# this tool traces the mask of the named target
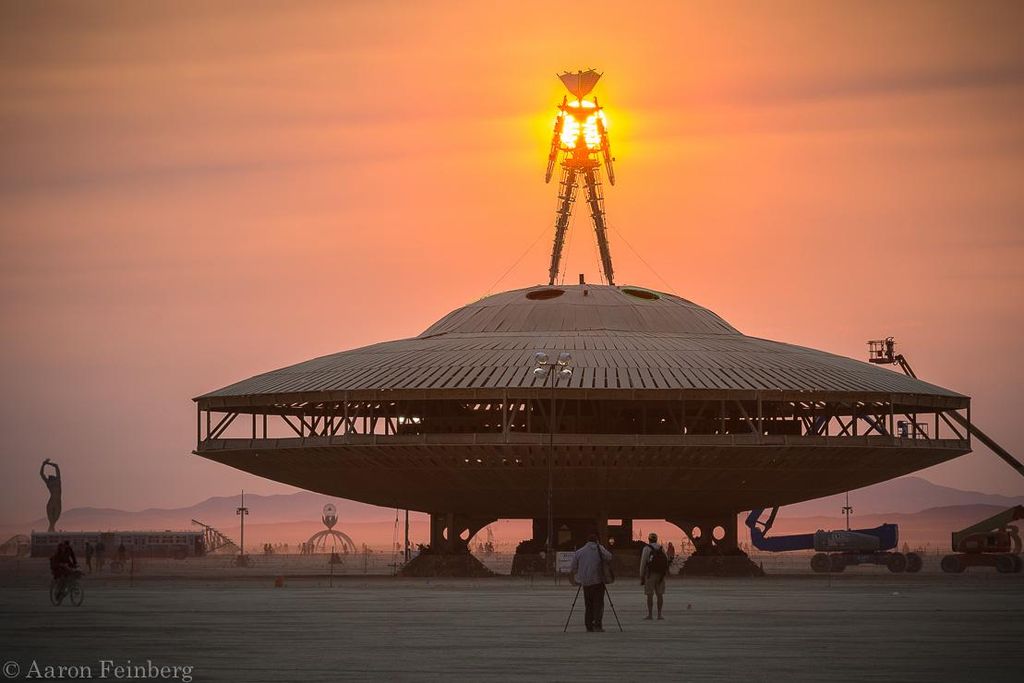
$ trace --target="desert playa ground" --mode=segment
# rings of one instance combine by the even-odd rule
[[[624,631],[618,632],[611,609],[606,610],[605,633],[583,632],[581,597],[568,632],[562,632],[576,588],[544,578],[414,579],[349,574],[330,577],[321,563],[267,563],[242,571],[210,558],[184,563],[152,561],[136,575],[86,576],[84,605],[51,607],[47,595],[48,579],[45,560],[0,561],[0,656],[8,676],[14,661],[22,679],[32,666],[91,666],[94,679],[100,675],[100,660],[189,667],[194,681],[329,681],[345,679],[632,680],[650,677],[672,680],[1018,680],[1024,665],[1024,576],[977,569],[962,575],[946,575],[928,568],[918,575],[894,575],[876,566],[851,569],[839,576],[815,575],[801,570],[744,580],[674,578],[669,582],[665,622],[644,622],[640,585],[624,578],[610,589]],[[284,575],[284,587],[273,587],[277,575]]]

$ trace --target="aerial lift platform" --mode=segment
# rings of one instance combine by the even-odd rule
[[[762,520],[764,509],[752,510],[745,522],[750,529],[752,545],[760,550],[771,552],[783,552],[801,550],[815,550],[810,563],[813,570],[820,573],[844,571],[845,567],[866,564],[882,565],[894,573],[908,572],[913,573],[919,572],[923,565],[921,556],[913,552],[904,554],[894,550],[898,543],[898,525],[886,524],[871,529],[849,529],[849,516],[852,511],[848,501],[843,510],[847,517],[847,530],[819,530],[814,533],[767,537],[767,533],[771,529],[778,511],[778,507],[773,508],[766,519]]]
[[[847,518],[847,529],[843,531],[818,531],[814,533],[767,537],[779,510],[776,506],[763,521],[764,509],[752,510],[745,522],[749,529],[753,546],[766,552],[782,552],[799,550],[816,550],[810,565],[815,572],[841,572],[847,566],[862,564],[884,565],[892,572],[918,572],[922,566],[922,558],[916,553],[894,552],[898,542],[898,525],[886,524],[870,529],[850,529],[849,516],[852,511],[848,499],[843,510]],[[1003,573],[1020,573],[1024,567],[1024,561],[1021,557],[1022,543],[1019,530],[1011,523],[1024,518],[1024,506],[1016,506],[952,534],[952,554],[945,556],[940,564],[944,572],[959,573],[972,566],[990,566]],[[869,363],[898,365],[905,374],[916,379],[917,375],[903,354],[896,353],[894,337],[869,341]],[[966,418],[954,411],[947,415],[1024,477],[1024,465]]]
[[[952,534],[952,548],[954,554],[946,555],[940,564],[944,572],[961,573],[969,566],[982,566],[995,567],[1000,573],[1020,573],[1024,567],[1021,555],[1022,544],[1019,530],[1011,523],[1024,518],[1024,506],[1016,506]],[[869,341],[869,362],[877,364],[897,364],[909,377],[918,378],[903,354],[896,353],[894,338],[890,336],[884,339]],[[948,415],[1024,477],[1024,465],[990,437],[958,413],[951,411]]]
[[[1013,521],[1024,519],[1024,506],[1016,506],[952,534],[952,547],[955,554],[946,555],[941,561],[942,570],[949,573],[962,573],[967,567],[976,566],[995,567],[999,573],[1020,573],[1024,565],[1020,554],[1022,543],[1018,528],[1012,525]]]

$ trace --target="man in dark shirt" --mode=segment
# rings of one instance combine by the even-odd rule
[[[670,564],[667,555],[658,540],[657,534],[653,532],[649,534],[649,542],[645,546],[642,552],[640,570],[640,581],[645,590],[647,605],[647,615],[644,620],[652,620],[652,616],[654,596],[657,596],[658,621],[663,619],[663,609],[665,586],[665,579]]]
[[[51,572],[54,579],[63,579],[77,568],[77,560],[69,542],[64,540],[58,545],[57,549],[50,560]]]
[[[103,566],[105,559],[105,553],[106,547],[102,540],[100,540],[95,547],[95,556],[97,572],[102,572]]]

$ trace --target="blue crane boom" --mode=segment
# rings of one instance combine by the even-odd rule
[[[893,524],[884,524],[874,528],[843,531],[819,531],[815,533],[778,536],[768,538],[767,534],[772,527],[779,508],[774,507],[766,520],[760,520],[765,509],[753,509],[744,522],[750,530],[752,544],[758,549],[767,552],[784,552],[800,550],[839,551],[886,551],[895,548],[898,543],[898,526]]]

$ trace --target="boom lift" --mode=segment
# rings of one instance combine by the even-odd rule
[[[765,520],[761,520],[764,509],[752,510],[745,522],[750,530],[752,544],[760,550],[771,552],[782,552],[800,550],[817,550],[811,559],[811,567],[816,573],[841,572],[848,566],[864,564],[884,565],[893,573],[905,572],[917,573],[923,566],[922,558],[916,553],[890,552],[898,545],[898,525],[884,524],[875,528],[853,530],[849,528],[849,512],[853,510],[847,505],[844,510],[847,514],[847,530],[819,530],[812,534],[800,534],[771,537],[765,537],[773,524],[779,508],[773,508]]]
[[[949,573],[960,573],[970,566],[994,566],[999,573],[1020,573],[1024,565],[1020,554],[1022,543],[1018,529],[1010,523],[1014,521],[1024,519],[1024,506],[1016,506],[952,534],[952,547],[955,554],[946,555],[941,562],[942,570]]]
[[[960,573],[970,566],[994,566],[1000,573],[1020,573],[1024,567],[1021,555],[1022,544],[1019,532],[1012,522],[1024,519],[1024,506],[1016,506],[952,534],[952,549],[955,554],[946,555],[941,562],[942,570],[949,573]],[[869,362],[877,364],[897,364],[909,377],[918,378],[904,355],[896,353],[894,338],[890,336],[882,340],[869,341]],[[947,414],[955,421],[1024,477],[1024,465],[986,434],[961,415],[955,411]]]

